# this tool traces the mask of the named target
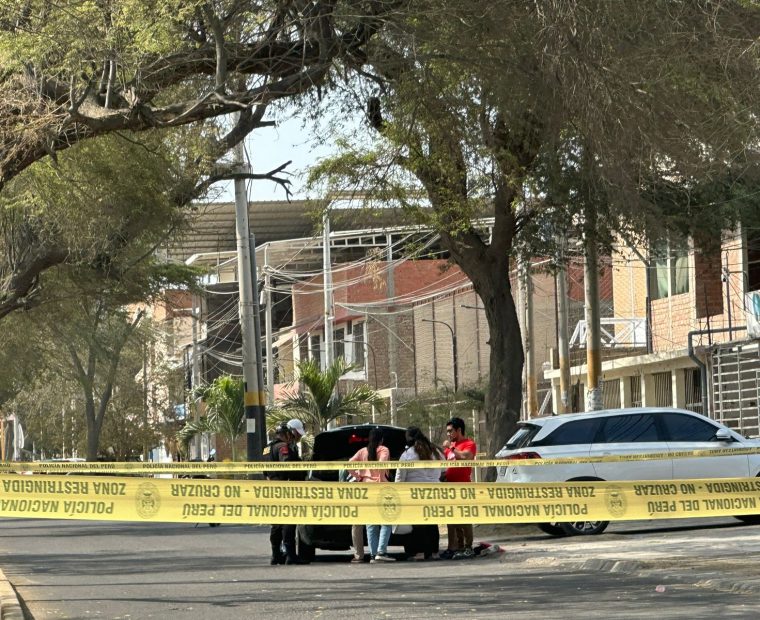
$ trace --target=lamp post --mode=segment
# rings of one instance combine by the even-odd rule
[[[455,394],[458,390],[458,368],[457,345],[457,341],[455,331],[449,324],[444,321],[432,319],[420,319],[424,322],[441,324],[447,327],[451,334],[452,342],[452,349],[453,357],[452,355],[453,367],[453,384]]]

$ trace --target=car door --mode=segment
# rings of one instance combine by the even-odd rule
[[[650,412],[637,413],[606,416],[602,421],[598,435],[591,447],[590,456],[596,457],[667,453],[669,449],[669,445],[661,433],[654,414]],[[668,480],[673,477],[672,459],[668,458],[649,460],[615,461],[594,463],[596,476],[604,480]]]
[[[671,451],[713,450],[728,448],[742,448],[742,443],[738,441],[718,441],[715,436],[717,431],[722,427],[713,421],[701,416],[677,412],[661,412],[660,417]],[[743,477],[749,476],[749,455],[722,455],[673,459],[673,475],[675,479],[716,478]]]

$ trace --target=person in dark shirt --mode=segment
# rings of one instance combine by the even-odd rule
[[[298,462],[302,460],[299,454],[297,444],[305,433],[303,424],[299,419],[294,419],[277,427],[275,439],[268,444],[264,451],[264,460],[268,459],[274,462]],[[295,539],[296,525],[292,524],[273,524],[270,530],[270,541],[272,550],[271,565],[286,564],[297,564],[302,563],[297,556]],[[267,480],[305,480],[306,470],[285,470],[267,472]]]

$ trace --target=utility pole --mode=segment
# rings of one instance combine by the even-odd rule
[[[535,373],[535,349],[533,299],[533,285],[530,261],[524,261],[523,267],[525,310],[525,364],[526,368],[527,412],[529,417],[535,417],[538,413],[537,381]]]
[[[248,198],[244,179],[234,179],[235,193],[236,233],[239,291],[239,312],[241,329],[244,387],[244,403],[247,437],[247,460],[252,461],[261,460],[265,444],[266,434],[264,407],[265,397],[259,381],[260,370],[256,366],[256,350],[260,351],[260,341],[256,337],[256,286],[255,273],[252,273],[252,261],[255,262],[255,253],[251,253],[251,243],[248,216]],[[234,148],[234,160],[236,172],[247,172],[248,168],[244,162],[244,146],[242,140]]]
[[[555,277],[557,295],[558,321],[557,343],[560,375],[560,403],[556,403],[561,410],[557,413],[569,413],[571,408],[570,391],[571,387],[568,324],[567,274],[565,259],[565,248],[564,241],[560,238],[560,254]]]
[[[258,271],[257,267],[255,233],[250,229],[249,236],[249,247],[251,262],[252,281],[251,279],[254,323],[254,356],[257,381],[256,383],[259,387],[259,402],[256,414],[257,424],[260,418],[260,427],[263,431],[264,439],[266,439],[266,415],[265,411],[266,401],[266,395],[264,389],[264,382],[262,348],[261,322],[260,301],[258,282]],[[263,451],[266,440],[261,445],[261,453],[263,457]]]
[[[398,371],[397,324],[396,315],[392,313],[396,308],[390,305],[387,309],[389,313],[387,316],[388,323],[387,336],[389,365],[388,384],[391,391],[398,388],[390,382],[393,375],[397,376]],[[393,258],[392,236],[389,232],[386,236],[386,249],[387,273],[386,277],[387,295],[388,300],[395,298],[395,278]],[[375,385],[375,389],[379,389],[379,385]]]
[[[142,372],[143,394],[143,448],[142,453],[144,462],[148,461],[149,452],[148,439],[149,413],[149,400],[147,368],[148,361],[147,348],[147,339],[143,337],[142,346],[142,353],[143,359]]]
[[[334,356],[333,337],[333,320],[334,316],[332,283],[331,264],[330,231],[330,227],[329,214],[326,212],[323,218],[323,286],[324,308],[324,332],[325,354],[325,369],[332,364]]]
[[[195,308],[195,296],[193,296],[191,312],[193,345],[192,368],[193,410],[193,421],[198,424],[200,417],[200,399],[195,392],[200,385],[201,374],[200,367],[199,326],[200,317]],[[201,435],[197,433],[193,439],[191,454],[191,459],[201,459]]]
[[[334,357],[333,323],[334,315],[331,264],[330,229],[329,212],[325,212],[323,219],[323,287],[324,309],[324,326],[325,362],[324,367],[327,368],[333,363]],[[328,424],[328,429],[334,428],[336,424],[335,420],[331,420]]]
[[[274,368],[273,345],[272,299],[271,288],[271,276],[268,269],[269,264],[268,262],[269,244],[264,245],[264,267],[265,321],[265,338],[267,378],[266,382],[267,392],[267,404],[270,408],[274,406]]]
[[[603,409],[603,403],[601,383],[601,339],[598,271],[598,255],[596,239],[596,209],[590,205],[586,210],[585,258],[584,265],[585,311],[585,317],[587,328],[587,387],[586,410],[594,411]]]

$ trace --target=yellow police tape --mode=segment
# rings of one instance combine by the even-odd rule
[[[270,471],[297,470],[339,470],[353,468],[347,461],[257,462],[193,462],[185,461],[167,463],[145,462],[0,462],[0,472],[35,472],[58,473],[64,472],[158,474],[183,474],[258,473]],[[372,462],[371,468],[378,470],[452,467],[472,467],[543,466],[585,463],[647,461],[680,458],[695,458],[760,454],[760,448],[719,448],[707,450],[671,451],[657,453],[530,459],[492,459],[447,461],[398,461]]]
[[[719,479],[518,484],[473,483],[469,484],[339,483],[160,479],[81,476],[34,476],[0,475],[0,517],[135,521],[142,522],[181,522],[329,524],[382,524],[511,523],[620,520],[749,515],[760,513],[760,479]]]

